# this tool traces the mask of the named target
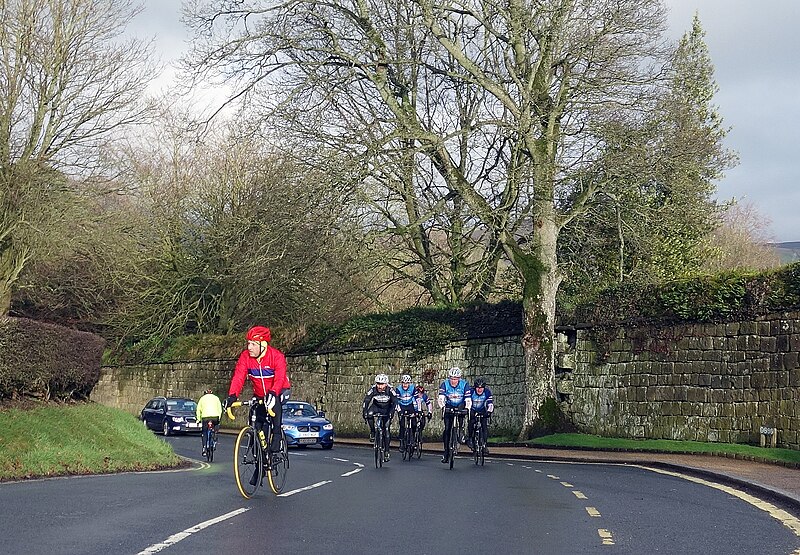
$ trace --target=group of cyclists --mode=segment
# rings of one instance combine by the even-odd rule
[[[247,333],[247,348],[243,350],[236,364],[226,400],[222,404],[209,387],[197,403],[197,419],[202,422],[203,436],[203,456],[207,445],[206,431],[209,420],[217,430],[222,412],[237,400],[246,379],[251,380],[255,397],[263,398],[265,402],[257,407],[256,424],[262,426],[269,419],[275,431],[281,428],[282,404],[289,398],[291,385],[287,373],[285,355],[270,345],[271,333],[269,328],[255,325]],[[361,414],[369,425],[371,441],[375,434],[375,417],[380,413],[384,433],[386,461],[389,457],[390,425],[394,413],[418,416],[410,420],[414,433],[422,431],[433,412],[431,401],[422,385],[414,383],[409,373],[402,375],[399,384],[393,388],[386,373],[375,376],[375,382],[365,394]],[[456,420],[460,443],[470,444],[478,414],[490,416],[494,409],[493,397],[483,378],[476,378],[471,386],[463,377],[460,367],[452,367],[448,371],[446,380],[438,387],[437,404],[443,413],[444,423],[442,463],[449,460],[450,439]],[[270,451],[280,451],[280,434],[274,434]],[[467,413],[469,417],[467,436],[463,438],[463,424]],[[404,437],[406,418],[400,418],[400,437]],[[487,418],[481,418],[482,436],[486,437]]]
[[[442,463],[448,463],[450,454],[450,437],[456,427],[462,437],[458,438],[460,443],[465,443],[472,449],[471,441],[478,414],[489,416],[493,413],[494,407],[493,397],[483,378],[476,378],[472,386],[463,378],[461,368],[453,367],[448,370],[446,380],[441,383],[437,396],[437,404],[443,412],[444,423]],[[385,461],[389,460],[390,425],[393,414],[411,413],[420,417],[411,420],[413,426],[420,426],[423,430],[427,420],[432,417],[432,404],[423,386],[414,383],[410,375],[406,374],[401,376],[399,385],[393,388],[389,385],[389,378],[387,374],[382,373],[375,376],[375,382],[366,393],[362,406],[362,417],[367,421],[370,431],[370,439],[374,440],[375,430],[375,416],[382,415],[381,422],[385,444]],[[488,418],[481,418],[481,432],[486,438]],[[464,418],[469,413],[467,436],[463,438]],[[400,437],[404,437],[405,418],[400,418]]]

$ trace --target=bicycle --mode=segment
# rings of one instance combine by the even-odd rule
[[[444,407],[442,410],[442,417],[444,418],[446,414],[453,414],[453,423],[450,431],[449,442],[449,458],[448,460],[449,468],[452,469],[454,464],[454,459],[458,452],[459,439],[463,434],[463,421],[456,425],[459,416],[467,414],[468,410],[451,407]]]
[[[236,419],[231,409],[238,406],[249,406],[249,424],[240,431],[235,442],[234,455],[234,472],[238,489],[241,495],[247,499],[251,498],[255,493],[259,485],[263,485],[263,477],[267,477],[271,489],[275,495],[282,493],[289,467],[289,460],[287,443],[285,435],[281,428],[281,449],[277,452],[273,452],[269,449],[274,431],[270,420],[265,421],[261,429],[257,429],[256,416],[256,408],[258,404],[265,404],[263,399],[254,398],[249,401],[236,401],[227,408],[227,415],[232,420]],[[272,409],[267,409],[270,417],[276,415]]]
[[[212,420],[206,420],[206,426],[202,432],[202,437],[203,451],[208,462],[213,462],[213,458],[217,443],[217,429]]]
[[[489,415],[481,412],[475,412],[475,421],[473,425],[473,430],[471,439],[474,462],[476,466],[478,465],[483,466],[485,457],[487,438],[483,431],[483,422],[485,418],[487,420],[486,424],[488,427],[489,419]]]
[[[404,432],[400,439],[400,450],[403,460],[410,461],[416,453],[418,459],[421,455],[421,448],[419,444],[421,436],[419,421],[419,413],[413,413],[403,412],[399,418],[403,419],[402,425]]]
[[[387,462],[386,456],[388,451],[386,439],[384,435],[384,428],[383,423],[384,415],[380,413],[375,413],[370,415],[375,417],[375,431],[373,443],[375,459],[375,464],[376,468],[381,468],[384,462]]]
[[[414,454],[418,460],[421,456],[423,447],[423,423],[426,418],[430,421],[432,418],[432,414],[428,414],[427,417],[424,413],[419,413],[419,420],[416,431],[415,436],[415,447]]]

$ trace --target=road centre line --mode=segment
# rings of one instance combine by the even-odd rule
[[[563,481],[559,483],[565,487],[570,488],[574,487],[573,485],[567,482]]]
[[[203,522],[171,536],[162,542],[150,546],[136,555],[149,555],[160,552],[162,550],[173,545],[195,533],[208,527],[243,513],[249,510],[249,508],[241,508],[215,518]]]
[[[357,468],[353,470],[348,472],[341,475],[341,477],[348,477],[357,473],[361,471],[363,469],[361,468]]]
[[[601,515],[598,510],[594,507],[585,507],[585,509],[590,516],[595,517],[600,517]]]
[[[277,496],[279,497],[287,497],[295,494],[322,486],[333,482],[330,480],[326,480],[308,486],[287,492],[282,493]]]
[[[770,503],[738,490],[734,488],[692,476],[666,470],[637,465],[632,465],[661,474],[682,478],[703,485],[714,488],[739,498],[744,501],[764,511],[787,527],[800,537],[800,519]],[[800,554],[800,549],[796,553]]]
[[[602,545],[615,545],[612,534],[608,530],[604,529],[598,529],[598,533],[602,541]]]
[[[580,491],[576,490],[573,490],[572,493],[579,499],[588,499],[587,496]]]

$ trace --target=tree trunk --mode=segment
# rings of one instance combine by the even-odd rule
[[[557,265],[556,244],[558,229],[551,213],[548,217],[537,222],[538,229],[534,233],[535,247],[532,253],[524,255],[517,267],[520,268],[524,283],[523,290],[523,320],[524,328],[522,341],[525,368],[524,397],[525,408],[519,440],[527,440],[539,416],[540,407],[548,397],[555,397],[554,344],[555,305],[556,294],[561,280]]]

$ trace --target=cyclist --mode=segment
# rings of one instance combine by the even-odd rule
[[[471,390],[467,381],[462,378],[462,370],[458,367],[453,367],[448,370],[447,379],[440,384],[437,400],[438,406],[443,409],[460,410],[471,408]],[[458,431],[454,430],[454,420],[456,415],[448,410],[444,410],[444,427],[443,438],[444,452],[441,462],[448,463],[450,454],[449,449],[451,433],[463,433],[464,414],[458,414]]]
[[[476,414],[479,413],[486,415],[487,418],[482,419],[481,424],[481,432],[484,438],[487,437],[487,419],[492,415],[494,408],[493,397],[490,388],[486,387],[486,380],[480,377],[475,379],[471,396],[471,405],[470,416],[468,424],[467,444],[472,450],[472,436],[477,419]]]
[[[378,374],[375,378],[375,382],[365,395],[362,407],[362,416],[368,423],[370,430],[370,440],[374,442],[375,432],[375,415],[379,414],[383,415],[383,432],[385,443],[385,460],[389,461],[390,429],[390,420],[397,404],[397,399],[394,391],[389,385],[389,379],[387,374]]]
[[[258,404],[256,408],[256,428],[261,430],[268,417],[271,421],[272,428],[276,433],[272,433],[272,439],[269,449],[277,453],[281,448],[281,437],[282,407],[281,394],[287,387],[286,359],[282,352],[269,345],[272,333],[268,327],[254,326],[246,334],[247,346],[237,361],[225,405],[227,407],[237,400],[246,379],[251,379],[254,396],[264,400],[264,404]],[[272,409],[275,415],[270,417],[266,409]]]
[[[428,396],[424,387],[420,384],[416,384],[416,392],[418,396],[418,403],[421,414],[420,423],[420,435],[423,432],[427,421],[432,418],[432,403]],[[423,406],[427,408],[427,415],[424,415]]]
[[[419,396],[413,383],[410,375],[405,374],[401,376],[400,384],[395,389],[395,394],[397,398],[396,408],[399,418],[399,433],[401,438],[405,438],[405,419],[401,417],[404,414],[418,414],[421,412],[419,406]],[[417,419],[412,419],[413,426],[412,433],[416,433]]]
[[[210,420],[213,424],[215,434],[219,427],[220,418],[223,412],[221,403],[219,399],[213,392],[211,387],[205,389],[204,394],[197,402],[196,414],[197,420],[201,422],[202,456],[206,456],[206,450],[207,440],[212,439],[206,436],[206,429]]]

